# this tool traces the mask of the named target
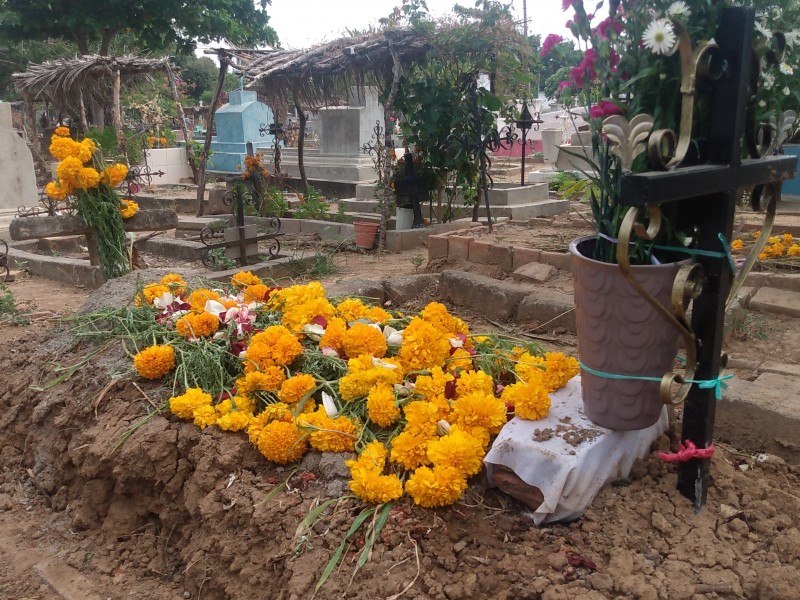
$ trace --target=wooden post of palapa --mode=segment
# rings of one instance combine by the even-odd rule
[[[383,166],[384,174],[383,200],[381,212],[381,218],[377,248],[384,251],[386,247],[386,234],[391,206],[391,193],[390,184],[392,167],[391,163],[392,135],[393,124],[392,119],[394,111],[394,101],[398,90],[401,71],[399,56],[393,45],[389,41],[389,48],[393,61],[392,77],[391,86],[384,107],[384,145],[383,152],[385,153]]]
[[[220,69],[216,89],[210,108],[209,117],[207,123],[207,130],[203,148],[200,157],[200,163],[198,171],[196,210],[196,217],[203,216],[203,206],[205,190],[205,179],[206,167],[210,150],[214,118],[214,111],[222,92],[225,77],[229,64],[226,59],[220,56]]]
[[[126,146],[122,123],[121,108],[121,100],[120,96],[121,88],[121,77],[119,68],[116,67],[112,69],[113,81],[113,113],[114,125],[118,143],[118,149],[121,154],[127,158]]]

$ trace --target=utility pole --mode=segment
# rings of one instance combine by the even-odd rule
[[[524,36],[527,42],[528,34],[528,30],[527,7],[527,0],[522,0],[523,4],[523,20]]]

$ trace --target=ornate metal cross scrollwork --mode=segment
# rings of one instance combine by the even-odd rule
[[[208,226],[202,229],[200,233],[200,240],[205,246],[202,261],[205,266],[211,268],[213,264],[213,257],[211,251],[220,248],[224,249],[228,258],[235,258],[239,266],[250,264],[251,260],[259,260],[258,242],[268,240],[269,244],[267,251],[270,259],[277,258],[280,254],[281,247],[280,238],[281,223],[279,217],[270,217],[267,223],[266,232],[259,234],[256,225],[249,225],[245,223],[244,207],[248,200],[252,202],[255,198],[252,192],[246,191],[240,182],[223,196],[223,203],[228,206],[233,206],[235,213],[235,226],[226,228],[223,232],[224,241],[218,242],[218,233]]]
[[[368,155],[372,158],[375,169],[378,176],[378,183],[383,185],[385,155],[384,150],[384,138],[385,140],[384,129],[380,120],[377,120],[373,130],[373,134],[369,141],[365,143],[361,146],[361,152]]]
[[[134,165],[130,167],[124,181],[126,185],[127,194],[133,196],[139,193],[143,185],[147,186],[151,185],[154,177],[160,177],[166,174],[160,170],[154,172],[148,164],[147,155],[147,148],[143,146],[143,155],[144,165]]]
[[[262,137],[269,135],[273,136],[273,158],[274,174],[277,176],[281,175],[281,141],[284,137],[285,131],[282,124],[276,121],[268,125],[265,123],[261,123],[259,127],[259,135]]]
[[[533,147],[533,140],[529,140],[527,135],[530,130],[539,131],[539,125],[544,122],[541,118],[541,100],[535,100],[533,104],[534,109],[532,114],[525,99],[523,103],[519,119],[515,119],[515,125],[522,132],[518,139],[521,146],[521,186],[525,186],[525,163],[526,151],[528,147]]]

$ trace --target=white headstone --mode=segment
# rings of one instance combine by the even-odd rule
[[[9,103],[0,102],[0,163],[3,167],[0,171],[0,210],[15,209],[21,206],[35,206],[38,201],[34,163],[31,153],[25,142],[12,127],[11,112],[11,107]]]

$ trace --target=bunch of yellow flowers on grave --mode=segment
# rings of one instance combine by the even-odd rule
[[[127,176],[128,167],[120,162],[105,166],[101,153],[92,139],[86,138],[80,141],[72,139],[66,127],[58,127],[52,137],[49,149],[52,156],[60,161],[56,168],[57,179],[48,183],[44,189],[49,197],[61,201],[73,198],[75,210],[86,222],[96,239],[98,252],[105,279],[121,276],[128,271],[129,261],[125,246],[125,234],[121,211],[124,207],[115,189]]]
[[[285,288],[270,287],[250,272],[240,272],[222,288],[190,287],[180,275],[170,274],[139,289],[135,302],[120,310],[138,313],[120,317],[124,323],[141,323],[141,334],[126,328],[129,347],[138,347],[132,363],[142,378],[163,379],[173,393],[167,404],[173,416],[191,421],[201,429],[216,428],[246,436],[257,451],[275,464],[295,463],[311,450],[347,454],[351,491],[366,503],[383,504],[407,495],[424,508],[448,505],[462,497],[470,478],[479,472],[492,439],[512,415],[533,420],[544,418],[550,410],[549,393],[564,386],[578,371],[578,361],[559,353],[543,353],[538,346],[497,335],[473,335],[465,322],[450,313],[444,305],[432,301],[418,314],[402,314],[352,298],[330,299],[319,281]]]

